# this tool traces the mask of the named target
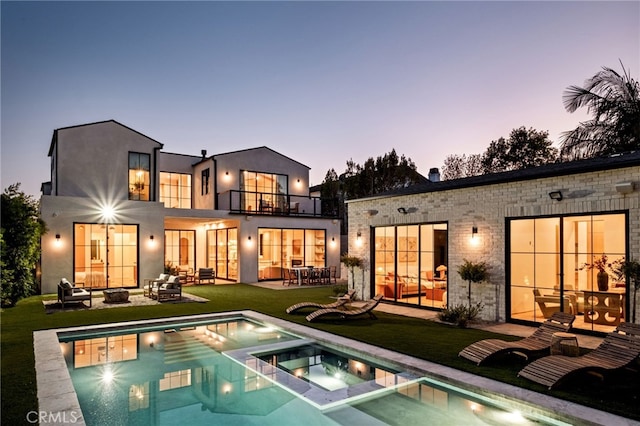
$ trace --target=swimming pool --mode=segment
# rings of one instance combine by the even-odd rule
[[[175,424],[276,425],[394,425],[433,424],[548,424],[559,425],[580,423],[569,413],[571,404],[561,400],[562,410],[544,409],[530,401],[513,400],[501,391],[483,392],[489,387],[484,383],[475,386],[470,382],[487,379],[462,377],[464,373],[252,312],[238,312],[219,315],[211,315],[40,332],[34,333],[40,411],[64,410],[89,425],[171,425]],[[575,409],[597,423],[604,413],[579,406]],[[64,363],[66,373],[54,370],[54,363]],[[57,343],[57,354],[51,349],[52,335]],[[531,398],[545,401],[548,397],[538,395]],[[511,389],[522,396],[526,391]],[[440,380],[448,375],[452,380]]]

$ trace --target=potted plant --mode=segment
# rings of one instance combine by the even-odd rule
[[[351,273],[352,283],[355,285],[354,271],[356,267],[360,268],[363,264],[363,260],[356,256],[349,256],[348,254],[344,254],[341,258],[341,262],[349,269]]]
[[[604,254],[594,260],[592,264],[586,263],[583,268],[590,270],[597,269],[597,285],[599,291],[607,291],[608,289],[609,274],[606,269],[612,270],[612,264],[608,262],[608,257]]]
[[[464,259],[464,263],[458,267],[457,271],[462,279],[468,282],[468,304],[471,308],[471,283],[477,283],[485,281],[488,277],[487,266],[485,262],[474,262]]]

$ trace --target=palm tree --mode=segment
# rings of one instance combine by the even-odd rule
[[[605,67],[585,82],[584,87],[571,86],[566,89],[563,95],[563,102],[566,110],[571,113],[575,112],[578,108],[586,107],[589,113],[593,115],[593,119],[580,123],[576,129],[562,133],[561,141],[561,157],[567,160],[611,155],[636,150],[640,147],[640,84],[630,76],[630,72],[626,70],[621,61],[622,75],[610,68]]]

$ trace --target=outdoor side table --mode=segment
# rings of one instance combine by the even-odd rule
[[[579,347],[577,337],[575,334],[563,332],[555,332],[552,336],[550,351],[551,355],[579,356]]]
[[[117,289],[108,289],[103,291],[104,299],[104,303],[121,303],[128,302],[129,296],[129,291],[119,288]]]

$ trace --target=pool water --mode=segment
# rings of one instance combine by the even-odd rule
[[[59,340],[86,424],[91,425],[279,425],[414,425],[418,424],[459,425],[509,424],[513,425],[566,424],[537,413],[521,414],[497,401],[428,378],[411,375],[387,361],[373,359],[350,349],[338,348],[242,317],[203,322],[189,322],[144,328],[119,328],[95,333],[59,333]]]

